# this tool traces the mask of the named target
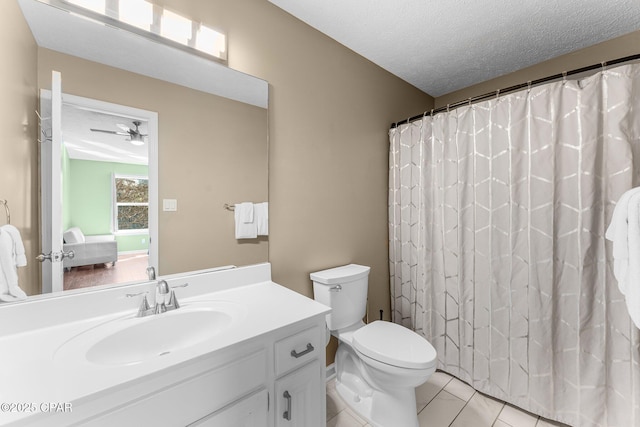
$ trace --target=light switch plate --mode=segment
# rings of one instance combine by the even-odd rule
[[[177,211],[177,200],[175,199],[163,199],[163,211]]]

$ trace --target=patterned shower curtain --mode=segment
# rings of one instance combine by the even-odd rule
[[[575,426],[640,427],[640,332],[633,325],[613,274],[611,244],[603,238],[617,200],[627,190],[640,184],[640,64],[629,64],[600,72],[585,79],[555,82],[428,117],[391,130],[389,209],[391,295],[394,321],[416,330],[433,344],[438,353],[438,367],[484,392],[537,414]]]

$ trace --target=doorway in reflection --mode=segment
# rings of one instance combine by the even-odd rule
[[[146,270],[149,265],[149,246],[150,238],[149,215],[149,146],[147,121],[106,111],[100,111],[64,102],[62,110],[62,204],[63,252],[74,251],[75,257],[63,259],[63,289],[68,290],[108,284],[133,282],[147,279]]]

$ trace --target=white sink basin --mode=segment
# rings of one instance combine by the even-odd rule
[[[100,365],[130,365],[169,355],[212,339],[232,326],[243,314],[241,307],[235,304],[215,302],[199,302],[183,306],[179,309],[156,315],[141,317],[130,316],[110,321],[79,334],[61,346],[53,357],[60,362],[70,362],[69,358],[76,359],[80,354],[89,363]]]

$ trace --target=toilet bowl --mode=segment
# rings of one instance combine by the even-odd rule
[[[332,311],[327,317],[327,325],[332,334],[338,338],[339,344],[336,356],[336,389],[347,405],[375,427],[418,427],[415,394],[415,388],[425,382],[436,369],[436,351],[427,340],[409,329],[390,322],[376,321],[366,325],[362,322],[365,312],[369,267],[352,264],[310,274],[314,285],[314,298],[331,307]]]

